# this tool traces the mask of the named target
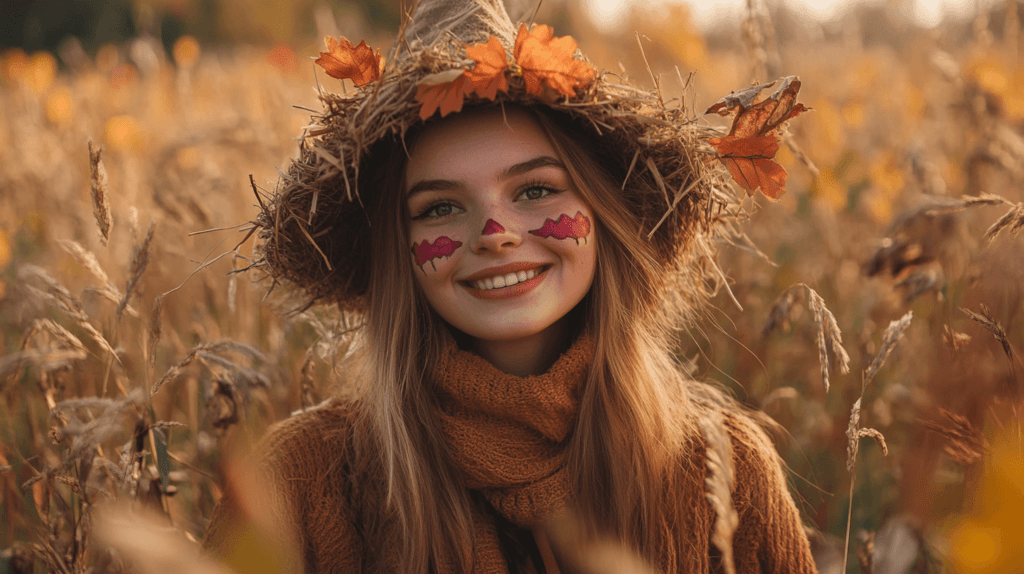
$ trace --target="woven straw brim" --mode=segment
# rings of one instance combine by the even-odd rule
[[[256,221],[260,228],[255,266],[269,274],[275,283],[295,288],[306,303],[336,303],[349,310],[361,310],[368,286],[371,234],[364,206],[374,199],[380,185],[380,156],[383,141],[398,146],[411,128],[423,123],[419,116],[421,105],[415,98],[418,82],[428,75],[473,64],[465,55],[463,43],[445,36],[430,46],[415,46],[390,63],[378,81],[343,94],[322,93],[323,108],[300,141],[300,153],[283,176]],[[638,89],[605,72],[573,97],[543,100],[527,94],[522,78],[511,74],[507,93],[499,93],[496,102],[467,97],[465,106],[511,104],[546,107],[566,115],[599,140],[606,169],[621,183],[624,200],[636,215],[638,230],[653,243],[659,261],[681,289],[689,290],[687,298],[698,298],[702,289],[693,266],[700,260],[692,254],[691,239],[698,233],[708,233],[715,222],[715,208],[730,201],[714,188],[720,176],[708,163],[708,154],[699,150],[702,132],[688,119],[679,102],[667,106],[657,92]]]

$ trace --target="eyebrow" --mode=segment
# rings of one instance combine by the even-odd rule
[[[564,164],[556,158],[549,156],[539,156],[529,160],[509,166],[499,174],[499,179],[507,179],[522,175],[541,168],[554,167],[567,171]],[[422,180],[411,186],[406,195],[406,199],[410,198],[417,194],[429,191],[449,191],[464,187],[464,183],[459,181],[440,179],[431,179],[429,180]]]

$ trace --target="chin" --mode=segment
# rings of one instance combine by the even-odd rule
[[[502,321],[482,321],[459,325],[452,325],[468,336],[477,339],[489,341],[513,341],[539,334],[555,322],[539,322],[531,321],[527,322],[517,321],[508,322]]]

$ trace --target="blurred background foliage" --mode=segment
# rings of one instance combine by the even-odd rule
[[[718,259],[742,312],[723,291],[694,327],[680,334],[679,355],[697,377],[725,384],[746,404],[763,409],[787,430],[779,442],[822,572],[1007,572],[1024,570],[1019,518],[1024,488],[1019,415],[1024,374],[1024,236],[1024,72],[1020,1],[979,4],[964,16],[927,29],[911,19],[904,2],[855,5],[827,20],[810,20],[797,4],[758,0],[711,27],[699,23],[694,9],[680,2],[625,3],[612,28],[595,21],[585,0],[544,0],[536,19],[574,37],[597,66],[680,100],[698,122],[725,128],[723,120],[700,113],[732,90],[794,73],[802,78],[801,100],[815,110],[797,119],[777,158],[789,172],[788,192],[775,204],[758,196],[745,202],[752,215],[744,229],[758,249],[721,245]],[[187,537],[199,538],[225,481],[242,475],[232,457],[268,425],[347,387],[338,359],[354,345],[345,320],[327,308],[296,315],[278,293],[263,300],[270,282],[245,272],[253,242],[237,231],[257,212],[251,181],[267,190],[287,166],[317,100],[317,87],[351,90],[313,68],[324,35],[345,36],[387,50],[404,8],[399,2],[298,0],[5,1],[0,34],[0,572],[117,570],[124,565],[90,542],[90,506],[108,498],[137,500]],[[851,359],[851,374],[833,373],[829,392],[822,385],[815,327],[807,301],[794,300],[780,325],[765,329],[780,294],[799,281],[815,289],[835,316]],[[880,350],[885,325],[912,310],[913,319],[897,348],[863,396],[862,425],[882,431],[890,452],[865,442],[851,474],[846,467],[850,408],[862,393],[861,374]],[[102,147],[113,225],[108,242],[98,235],[90,194],[89,139]],[[851,558],[842,565],[852,483]],[[1000,195],[1006,203],[964,203],[985,193]],[[529,14],[534,3],[509,2],[512,14]],[[980,313],[984,304],[990,323],[973,320],[962,309]]]

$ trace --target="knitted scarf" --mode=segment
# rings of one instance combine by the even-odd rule
[[[471,490],[479,492],[494,509],[515,526],[534,528],[554,513],[567,507],[570,499],[570,488],[565,465],[567,438],[577,420],[581,390],[594,355],[594,341],[584,334],[543,375],[522,377],[503,373],[485,360],[452,344],[447,347],[435,373],[438,396],[437,419],[454,462]],[[474,560],[474,572],[503,572],[506,568],[494,522],[479,511],[475,517],[477,536]]]

